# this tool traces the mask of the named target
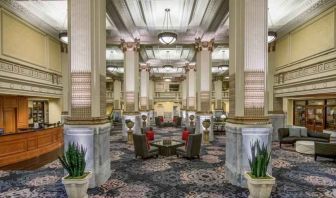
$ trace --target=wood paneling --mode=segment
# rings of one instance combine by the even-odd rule
[[[18,133],[0,136],[0,167],[10,164],[33,158],[49,152],[54,150],[63,146],[63,128],[57,127],[58,128],[43,129],[45,130]]]
[[[28,128],[28,101],[27,97],[21,96],[19,96],[18,99],[18,113],[17,128]]]
[[[0,96],[0,128],[4,128],[5,129],[5,133],[7,133],[12,132],[10,133],[16,132],[18,128],[27,128],[28,126],[28,98],[24,96]]]
[[[16,131],[16,108],[4,108],[4,129],[5,133],[15,133]]]

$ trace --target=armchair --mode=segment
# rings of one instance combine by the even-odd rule
[[[150,147],[148,143],[147,142],[146,136],[143,134],[133,134],[133,138],[135,155],[136,159],[139,156],[141,156],[143,159],[155,156],[158,157],[159,153],[157,148],[153,146]]]
[[[190,134],[188,138],[188,139],[187,143],[185,147],[181,147],[176,149],[177,157],[181,156],[180,155],[184,157],[191,158],[195,156],[198,156],[196,157],[200,158],[200,153],[202,138],[202,134]]]

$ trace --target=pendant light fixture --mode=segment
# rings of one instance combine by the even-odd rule
[[[163,24],[163,28],[162,32],[158,34],[158,38],[161,43],[167,45],[173,44],[177,39],[177,34],[173,32],[169,31],[169,23],[171,27],[172,26],[170,13],[170,9],[168,8],[165,9],[165,14]]]
[[[277,36],[276,32],[272,31],[269,31],[268,33],[267,42],[270,43],[274,41],[277,37]]]
[[[59,38],[63,43],[68,44],[68,37],[67,32],[62,32],[59,34]]]

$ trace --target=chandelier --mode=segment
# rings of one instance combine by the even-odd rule
[[[173,32],[169,31],[169,23],[171,27],[172,26],[170,13],[170,9],[166,8],[165,10],[165,14],[163,24],[163,28],[162,32],[158,34],[158,38],[161,43],[164,44],[169,45],[174,43],[177,39],[177,34]]]

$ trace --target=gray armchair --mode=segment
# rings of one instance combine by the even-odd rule
[[[146,141],[146,136],[143,134],[133,134],[134,149],[135,153],[135,157],[141,156],[143,159],[155,156],[158,157],[159,153],[158,152],[158,148],[151,146],[150,149],[148,149]]]
[[[316,142],[315,143],[315,155],[314,157],[316,162],[317,156],[323,157],[330,158],[336,160],[336,144],[334,143]]]
[[[183,147],[177,148],[176,153],[177,153],[177,157],[181,156],[180,155],[184,157],[191,158],[196,156],[196,157],[200,158],[200,153],[202,138],[202,134],[190,134],[188,138],[187,146],[185,147]]]

